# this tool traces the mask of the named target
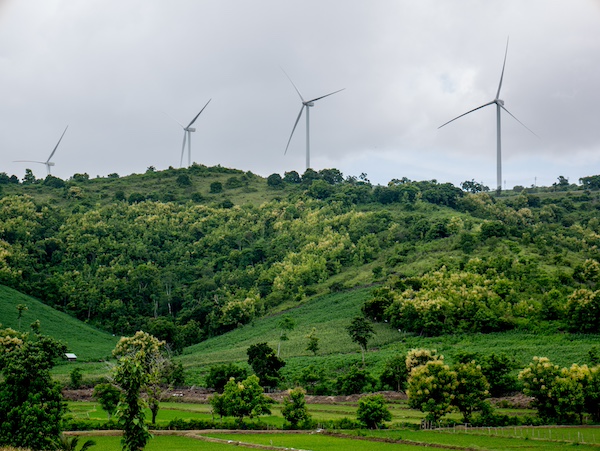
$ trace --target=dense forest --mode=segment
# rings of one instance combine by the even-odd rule
[[[373,295],[362,309],[367,316],[406,331],[427,335],[445,334],[451,331],[486,332],[539,327],[545,321],[558,321],[565,330],[599,333],[600,231],[600,176],[583,177],[578,186],[561,177],[550,187],[521,187],[495,194],[477,182],[467,180],[458,187],[446,182],[394,179],[385,186],[371,184],[366,175],[345,177],[337,169],[273,174],[266,179],[240,170],[194,165],[187,169],[171,169],[121,177],[116,174],[92,179],[86,174],[76,174],[67,181],[51,176],[37,180],[28,169],[23,180],[0,173],[0,284],[15,288],[91,324],[117,334],[130,334],[142,328],[179,349],[233,329],[278,309],[289,308],[314,295],[373,285]]]

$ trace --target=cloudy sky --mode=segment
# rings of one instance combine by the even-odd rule
[[[316,170],[335,167],[348,176],[366,172],[371,182],[385,184],[393,177],[459,183],[473,178],[493,188],[496,183],[496,137],[495,106],[484,108],[438,130],[440,125],[458,115],[494,99],[498,87],[506,43],[510,39],[501,97],[509,111],[538,135],[539,139],[506,114],[502,118],[504,186],[552,185],[560,174],[575,182],[583,176],[600,174],[600,0],[211,0],[0,0],[0,171],[22,177],[29,166],[39,178],[47,174],[43,164],[16,163],[12,160],[46,160],[67,124],[69,128],[53,159],[52,174],[65,179],[86,171],[92,178],[115,172],[122,175],[179,166],[183,131],[176,121],[187,125],[209,99],[213,99],[196,122],[192,140],[192,160],[210,166],[219,165],[253,171],[260,175],[305,169],[305,121],[300,120],[286,156],[284,150],[302,103],[281,68],[289,74],[306,100],[340,89],[346,90],[319,101],[311,110],[311,166]]]

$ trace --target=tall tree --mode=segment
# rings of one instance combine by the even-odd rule
[[[66,347],[52,338],[36,333],[22,334],[11,329],[0,330],[0,364],[3,380],[0,384],[0,446],[8,445],[20,448],[43,449],[51,449],[58,439],[62,431],[62,418],[67,409],[62,399],[60,383],[52,380],[50,373],[56,358],[64,354]]]
[[[151,437],[145,422],[145,415],[143,409],[147,406],[142,393],[152,386],[160,376],[158,369],[159,362],[164,358],[162,354],[164,343],[147,333],[139,331],[132,337],[125,337],[120,340],[113,351],[113,356],[118,360],[117,365],[114,369],[114,379],[123,392],[119,409],[116,411],[123,429],[122,447],[124,451],[138,451],[143,449]],[[150,406],[158,401],[152,395],[156,396],[156,392],[151,392],[149,398]]]
[[[248,363],[260,380],[263,386],[272,387],[276,387],[280,379],[280,369],[286,364],[283,360],[276,356],[275,351],[266,344],[268,343],[262,342],[251,346],[247,349]]]
[[[352,321],[346,328],[347,331],[352,341],[360,346],[362,355],[362,362],[364,366],[364,358],[365,352],[367,348],[368,342],[375,334],[374,330],[371,324],[367,319],[362,316],[356,316]]]

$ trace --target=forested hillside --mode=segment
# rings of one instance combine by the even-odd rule
[[[373,285],[373,297],[365,303],[364,313],[373,318],[409,332],[433,336],[454,331],[483,332],[539,327],[540,321],[556,321],[573,331],[598,332],[600,264],[600,234],[598,176],[583,178],[580,185],[570,185],[562,176],[551,188],[516,188],[497,197],[475,182],[463,182],[462,189],[447,183],[394,179],[386,186],[373,186],[366,177],[345,177],[336,169],[272,175],[267,179],[241,171],[195,165],[188,169],[171,169],[159,172],[150,168],[145,174],[91,179],[85,174],[76,174],[67,182],[51,176],[37,181],[29,171],[23,181],[0,173],[0,283],[37,297],[49,305],[115,334],[130,334],[141,327],[179,349],[233,329],[267,313],[297,305],[313,295]]]

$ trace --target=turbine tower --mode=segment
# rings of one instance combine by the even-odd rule
[[[497,192],[501,192],[502,188],[502,169],[501,146],[501,111],[502,109],[529,131],[536,136],[536,134],[505,108],[504,101],[499,98],[502,86],[509,41],[507,40],[504,61],[497,93],[495,99],[485,104],[471,110],[454,118],[437,128],[441,128],[457,119],[475,111],[494,104],[496,105],[496,115],[497,137]]]
[[[177,121],[176,121],[183,129],[184,133],[182,149],[180,160],[180,168],[183,164],[183,159],[185,150],[186,142],[187,140],[188,148],[188,167],[191,166],[191,133],[197,131],[192,126],[203,111],[212,99],[209,100],[196,116],[193,119],[188,125],[187,127]]]
[[[315,102],[321,99],[332,95],[346,89],[344,88],[325,95],[305,101],[303,97],[298,89],[287,73],[283,71],[292,84],[299,96],[301,100],[302,104],[299,114],[296,120],[291,133],[285,150],[284,155],[286,154],[290,144],[292,137],[300,119],[305,108],[306,108],[306,169],[310,169],[310,122],[309,115],[310,107],[313,107]]]
[[[68,128],[68,125],[67,125],[56,145],[48,158],[45,162],[41,161],[23,160],[16,160],[13,162],[32,162],[46,165],[47,171],[47,175],[51,175],[51,167],[55,165],[55,163],[50,161],[54,155],[60,143]]]

